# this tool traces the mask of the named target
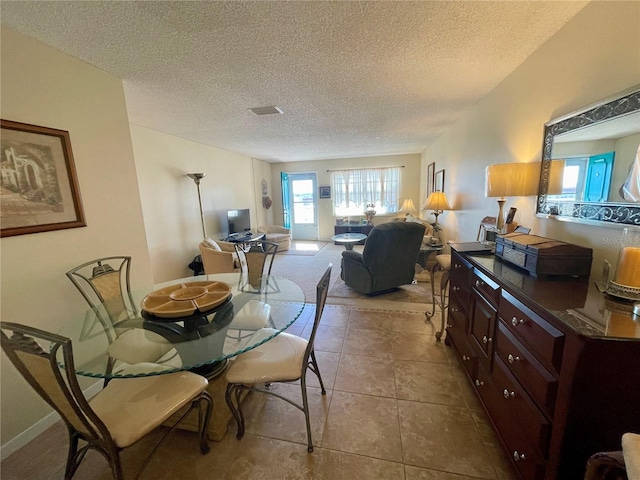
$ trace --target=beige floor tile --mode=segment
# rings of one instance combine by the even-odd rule
[[[400,415],[404,463],[411,465],[486,479],[495,479],[495,471],[491,463],[487,461],[488,454],[469,410],[465,407],[447,406],[399,400],[398,404]]]
[[[320,325],[325,326],[341,327],[346,328],[349,320],[350,310],[345,308],[342,308],[330,305],[325,305],[321,319]]]
[[[372,330],[362,330],[349,327],[346,332],[342,349],[343,353],[348,354],[369,356],[389,359],[393,358],[393,352],[391,338],[391,333],[386,331]]]
[[[331,352],[319,351],[315,351],[316,358],[325,389],[333,389],[340,359],[340,354]],[[312,371],[308,370],[307,373],[307,386],[312,387],[320,387],[320,385],[316,375]]]
[[[245,417],[245,428],[248,433],[307,445],[307,434],[304,413],[285,401],[276,397],[252,391],[243,402],[243,410]],[[321,395],[320,388],[307,387],[312,435],[314,445],[320,446],[326,418],[331,400],[332,391],[328,389],[326,395]],[[294,384],[272,384],[270,390],[286,397],[302,406],[301,386]],[[237,427],[233,423],[229,430],[234,436],[237,431]]]
[[[323,351],[339,353],[343,350],[342,349],[346,328],[342,327],[325,326],[321,324],[318,327],[314,343],[314,349],[317,351]],[[313,327],[311,323],[308,323],[301,336],[306,339],[310,339],[311,332]]]
[[[474,477],[472,477],[434,470],[427,469],[405,465],[405,480],[478,480]]]
[[[320,456],[317,451],[307,453],[306,447],[298,444],[270,438],[247,434],[242,440],[236,441],[235,438],[221,446],[219,465],[212,465],[207,474],[191,477],[191,480],[200,479],[241,480],[247,479],[260,480],[286,479],[291,480],[305,480],[317,478],[315,472],[319,468]]]
[[[365,330],[376,330],[391,331],[394,322],[398,321],[398,316],[404,314],[404,312],[383,311],[369,310],[354,310],[351,311],[349,319],[349,328]]]
[[[392,322],[391,329],[397,332],[406,332],[423,334],[428,335],[434,335],[434,329],[432,324],[428,320],[424,313],[414,313],[398,312],[394,322]]]
[[[335,390],[379,396],[385,397],[396,398],[396,386],[395,371],[393,363],[386,359],[382,359],[374,357],[357,356],[344,354],[341,357],[334,386]]]
[[[314,480],[346,480],[365,479],[396,480],[404,480],[405,476],[403,470],[403,465],[399,463],[376,459],[371,457],[351,454],[322,448],[318,452],[320,457],[319,468],[315,470]]]
[[[379,459],[402,462],[402,453],[398,416],[397,401],[393,399],[343,392],[334,391],[325,427],[322,443],[323,448],[368,456]]]
[[[442,364],[411,361],[397,361],[395,365],[395,371],[398,399],[454,406],[467,406],[461,390],[451,371],[451,367],[447,364]]]
[[[393,351],[394,360],[414,360],[444,364],[449,364],[446,351],[447,347],[440,342],[436,341],[435,336],[431,334],[423,334],[408,332],[392,332],[390,337]]]

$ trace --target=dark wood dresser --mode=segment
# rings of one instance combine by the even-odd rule
[[[463,252],[466,244],[452,244],[452,257],[446,343],[455,349],[514,466],[523,480],[583,480],[587,459],[596,452],[621,450],[621,435],[626,432],[640,432],[640,323],[632,320],[632,304],[606,296],[598,291],[593,281],[568,277],[535,278],[492,255],[475,255]]]

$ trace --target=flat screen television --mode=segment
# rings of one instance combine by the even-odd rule
[[[242,234],[251,230],[250,219],[250,209],[240,209],[238,210],[231,210],[227,211],[227,219],[229,236],[236,234]]]

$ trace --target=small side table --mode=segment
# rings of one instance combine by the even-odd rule
[[[337,244],[341,244],[344,245],[346,250],[353,250],[353,245],[362,241],[366,239],[367,235],[359,233],[344,233],[342,234],[335,235],[330,238]]]

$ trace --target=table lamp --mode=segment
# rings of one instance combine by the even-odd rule
[[[441,230],[438,223],[438,217],[444,210],[451,210],[450,204],[443,191],[435,191],[429,195],[422,208],[424,210],[432,210],[435,217],[435,222],[433,226],[433,235],[441,244],[441,241],[439,233]]]
[[[186,175],[193,179],[197,187],[198,197],[202,229],[203,239],[207,238],[205,226],[204,217],[202,206],[201,196],[200,191],[200,187],[199,187],[201,179],[205,177],[207,173],[190,173]]]
[[[417,209],[416,209],[412,200],[413,199],[406,198],[403,202],[403,203],[399,210],[400,213],[406,213],[406,217],[407,216],[412,213],[416,212],[417,214]]]
[[[514,163],[496,164],[487,166],[485,172],[485,197],[498,197],[499,212],[497,216],[497,221],[496,225],[498,232],[502,232],[504,225],[504,205],[506,201],[505,197],[514,196],[523,196],[536,195],[538,188],[538,182],[540,174],[540,163],[536,162],[530,163]]]

